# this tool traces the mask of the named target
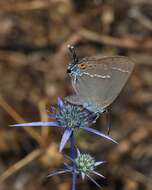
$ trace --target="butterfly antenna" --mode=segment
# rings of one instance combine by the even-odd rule
[[[78,63],[78,59],[74,46],[70,45],[68,45],[68,48],[70,52],[71,57],[76,65]]]

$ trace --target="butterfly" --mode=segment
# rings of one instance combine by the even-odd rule
[[[77,55],[73,46],[68,46],[72,59],[72,63],[68,64],[67,72],[70,76],[72,80],[72,85],[77,95],[65,98],[70,102],[74,104],[80,104],[89,110],[96,113],[103,113],[107,108],[116,98],[124,86],[132,72],[134,67],[134,62],[127,57],[123,56],[101,56],[87,57],[79,60]]]

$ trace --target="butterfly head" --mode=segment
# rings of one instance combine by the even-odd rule
[[[79,60],[75,51],[75,50],[74,46],[68,45],[69,51],[71,56],[72,62],[68,65],[67,72],[70,76],[75,76],[73,77],[80,76],[81,75],[81,71],[79,65]]]

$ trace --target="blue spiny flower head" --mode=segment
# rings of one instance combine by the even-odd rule
[[[64,106],[59,106],[56,115],[56,119],[57,119],[60,126],[65,126],[63,127],[69,128],[73,131],[78,128],[82,128],[86,126],[88,126],[96,121],[97,117],[97,115],[96,114],[89,111],[85,109],[81,106],[77,105],[74,105],[70,103],[66,102],[60,102],[61,100],[59,99],[59,105],[61,104]]]
[[[77,156],[73,162],[74,164],[75,162],[76,167],[75,167],[77,172],[80,174],[81,174],[82,179],[84,180],[85,176],[86,176],[98,186],[97,182],[95,181],[94,180],[90,175],[90,174],[94,174],[99,176],[103,178],[105,177],[99,173],[95,171],[96,167],[106,162],[104,161],[102,161],[96,162],[94,158],[89,154],[84,153],[80,153],[79,149],[77,149]]]
[[[87,177],[88,178],[99,187],[101,186],[91,177],[92,174],[102,178],[106,178],[104,176],[96,171],[95,172],[96,167],[105,163],[105,161],[98,161],[96,162],[94,158],[89,154],[84,153],[80,153],[79,149],[77,149],[77,155],[75,159],[71,159],[73,158],[66,156],[72,163],[73,164],[69,165],[65,163],[64,162],[65,167],[66,168],[52,173],[47,176],[50,177],[61,174],[68,173],[72,173],[74,175],[80,175],[84,181],[85,177]]]
[[[26,123],[11,125],[13,127],[24,127],[41,126],[45,127],[47,126],[51,126],[58,127],[64,129],[64,132],[61,141],[59,150],[62,151],[71,135],[77,131],[78,129],[82,129],[88,132],[93,133],[99,136],[114,142],[114,143],[118,143],[117,142],[107,135],[104,134],[97,130],[90,127],[92,124],[96,122],[97,116],[96,114],[85,109],[81,106],[72,104],[67,102],[62,101],[59,97],[58,99],[58,108],[51,107],[51,112],[50,116],[53,120],[54,121],[42,122],[36,122]]]
[[[94,170],[95,166],[95,161],[93,157],[88,154],[80,154],[75,160],[77,166],[80,171],[85,173],[86,172],[90,172]]]

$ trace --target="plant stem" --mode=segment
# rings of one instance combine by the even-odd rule
[[[72,175],[72,190],[76,190],[76,174],[74,172]]]
[[[70,138],[71,146],[71,158],[74,159],[75,159],[75,149],[74,138],[74,134],[72,133]]]
[[[71,146],[71,157],[74,161],[75,157],[75,151],[74,138],[74,134],[72,133],[70,138]],[[72,190],[76,190],[76,174],[73,170],[72,179]],[[73,168],[75,171],[75,166]]]

